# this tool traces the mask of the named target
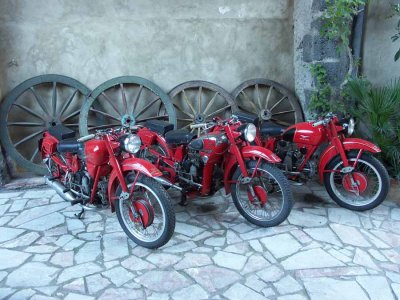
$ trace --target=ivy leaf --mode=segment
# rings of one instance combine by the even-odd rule
[[[400,57],[400,48],[395,55],[394,60],[397,61]]]

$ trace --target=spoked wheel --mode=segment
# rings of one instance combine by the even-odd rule
[[[374,157],[364,153],[359,159],[353,172],[344,174],[339,171],[343,168],[343,162],[339,156],[333,159],[328,165],[324,174],[324,183],[328,193],[337,204],[343,207],[353,210],[362,211],[374,208],[381,204],[388,194],[390,182],[387,171],[380,161]],[[357,155],[351,152],[348,157],[351,166],[356,160]]]
[[[49,74],[31,78],[20,84],[9,93],[2,104],[0,116],[0,137],[7,153],[17,162],[18,166],[38,174],[46,174],[47,170],[42,164],[38,147],[38,141],[44,132],[49,128],[58,124],[62,124],[76,131],[79,125],[78,120],[81,106],[90,91],[86,86],[74,79],[65,76]]]
[[[127,235],[131,239],[137,244],[150,249],[158,248],[167,243],[174,233],[175,225],[175,215],[170,197],[164,188],[157,182],[151,178],[140,174],[135,184],[135,186],[132,197],[124,200],[120,199],[116,200],[115,207],[118,220],[122,228]],[[131,187],[136,176],[135,174],[129,174],[126,179],[130,182],[129,187]],[[117,187],[117,195],[121,194],[121,188]]]
[[[86,135],[92,130],[126,126],[131,126],[142,123],[148,120],[152,120],[156,119],[170,122],[176,126],[176,115],[175,110],[167,94],[159,87],[150,81],[140,77],[130,76],[124,76],[111,79],[97,87],[91,94],[82,107],[79,123],[80,135]]]
[[[280,170],[265,163],[261,163],[258,167],[254,179],[248,182],[238,167],[233,176],[233,181],[237,181],[231,185],[233,202],[240,213],[250,222],[256,225],[264,227],[276,226],[284,221],[288,216],[291,210],[293,202],[293,197],[288,180],[286,178]],[[250,161],[246,163],[249,175],[253,174],[257,164],[257,161]]]
[[[178,128],[187,129],[193,124],[203,123],[212,120],[212,118],[218,116],[224,118],[228,117],[238,109],[230,94],[219,86],[209,82],[203,81],[188,81],[177,86],[170,91],[169,95],[176,109],[177,115],[177,120]]]
[[[239,108],[250,113],[259,114],[260,120],[271,121],[284,126],[289,126],[304,121],[303,111],[298,100],[292,92],[282,85],[274,81],[266,79],[260,78],[246,81],[239,85],[232,93],[233,96]]]

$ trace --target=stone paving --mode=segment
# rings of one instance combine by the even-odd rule
[[[177,221],[175,234],[168,244],[157,250],[149,250],[136,245],[128,240],[120,228],[116,216],[107,209],[86,213],[85,219],[79,221],[73,215],[80,210],[78,206],[71,207],[50,189],[42,187],[31,190],[0,192],[0,299],[158,299],[277,299],[281,300],[310,299],[322,300],[327,299],[400,299],[400,201],[387,200],[379,207],[371,211],[359,213],[340,208],[329,199],[322,186],[312,183],[305,187],[294,187],[296,203],[289,218],[280,226],[266,229],[253,226],[238,214],[230,198],[220,194],[211,198],[194,200],[187,208],[176,205]]]

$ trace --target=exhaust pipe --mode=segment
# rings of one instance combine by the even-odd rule
[[[164,186],[171,187],[176,189],[180,191],[182,191],[182,188],[170,182],[166,179],[161,177],[153,177],[153,178]]]
[[[73,202],[77,200],[76,199],[74,195],[70,192],[68,191],[64,192],[66,189],[66,187],[59,182],[55,180],[50,180],[49,177],[45,176],[45,183],[56,191],[56,193],[62,197],[65,200],[69,202]]]

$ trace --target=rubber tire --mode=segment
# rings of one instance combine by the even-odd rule
[[[324,172],[324,184],[327,191],[331,198],[340,206],[351,210],[358,211],[363,211],[372,209],[376,207],[382,203],[386,197],[389,191],[390,185],[390,181],[388,173],[386,169],[380,161],[376,158],[368,154],[365,153],[361,155],[360,159],[364,160],[372,165],[377,169],[378,173],[381,178],[382,182],[382,189],[380,195],[372,202],[368,204],[360,206],[355,206],[347,203],[338,198],[334,192],[330,183],[330,173]],[[339,155],[333,158],[326,166],[325,170],[332,170],[341,160]],[[351,152],[348,156],[349,159],[357,157],[357,153]]]
[[[262,169],[268,172],[281,186],[282,191],[283,195],[283,206],[281,211],[276,217],[271,220],[265,221],[258,220],[254,218],[250,215],[243,209],[239,203],[236,192],[236,183],[231,184],[232,198],[235,205],[240,214],[247,220],[251,223],[263,227],[269,227],[276,226],[286,220],[290,213],[294,202],[292,193],[289,182],[280,169],[277,168],[266,163],[259,164],[259,169]],[[236,181],[242,173],[238,166],[232,178],[233,181]],[[257,162],[253,160],[246,163],[248,169],[255,168]]]
[[[119,199],[116,200],[115,205],[116,214],[119,222],[122,228],[129,238],[137,244],[146,248],[153,249],[159,248],[167,243],[170,239],[174,233],[176,220],[175,219],[175,214],[170,196],[162,185],[153,179],[144,175],[140,175],[137,181],[145,185],[155,193],[160,200],[161,204],[164,209],[166,217],[165,222],[165,227],[164,231],[160,237],[156,241],[150,242],[146,242],[139,239],[133,235],[125,225],[123,221],[122,213],[119,207]],[[116,194],[119,195],[122,187],[118,186]],[[127,177],[129,178],[129,174]]]

